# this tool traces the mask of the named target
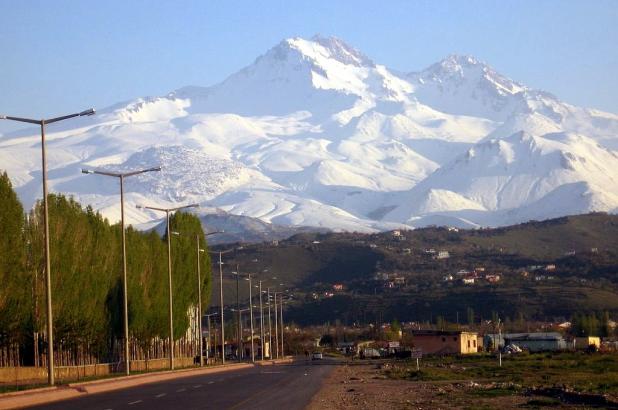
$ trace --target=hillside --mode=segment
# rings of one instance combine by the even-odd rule
[[[435,320],[438,315],[453,321],[464,321],[468,310],[473,309],[476,319],[491,317],[493,311],[511,319],[522,316],[533,319],[569,318],[574,312],[607,310],[618,314],[618,216],[597,213],[522,224],[504,228],[475,230],[458,230],[451,228],[426,228],[408,231],[394,231],[377,234],[337,233],[306,233],[273,243],[243,245],[223,261],[239,268],[241,272],[250,272],[270,285],[283,283],[298,296],[289,313],[291,319],[305,323],[319,323],[339,318],[347,322],[399,319],[404,320]],[[235,282],[226,278],[226,295],[235,295]],[[241,289],[241,299],[246,298],[246,284]],[[474,279],[474,284],[463,284],[464,279]]]

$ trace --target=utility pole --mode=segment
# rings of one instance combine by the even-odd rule
[[[43,206],[44,238],[45,244],[44,252],[45,258],[45,270],[47,321],[48,363],[48,383],[51,387],[55,384],[54,367],[53,323],[51,277],[51,265],[50,244],[48,200],[47,173],[46,148],[45,145],[45,125],[68,119],[81,116],[88,116],[96,114],[93,108],[80,112],[50,119],[44,119],[38,120],[4,115],[0,115],[0,119],[15,121],[39,125],[41,132],[41,148],[42,170]]]

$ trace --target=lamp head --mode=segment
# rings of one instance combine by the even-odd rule
[[[92,174],[95,173],[91,170],[86,169],[82,169],[81,172],[85,174]]]
[[[5,119],[8,117],[5,115],[0,115],[0,119]]]
[[[81,116],[90,116],[95,114],[95,110],[93,108],[89,108],[91,109],[88,109],[79,113],[78,115]]]
[[[145,208],[141,205],[136,205],[136,208],[138,209],[142,209]]]

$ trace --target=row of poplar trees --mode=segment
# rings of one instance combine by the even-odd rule
[[[114,347],[122,337],[122,263],[121,230],[119,223],[113,225],[89,207],[84,210],[78,202],[60,195],[48,195],[49,213],[53,307],[54,341],[65,349],[85,350],[102,361],[114,359]],[[46,329],[45,269],[42,206],[40,202],[26,214],[5,172],[0,177],[0,347],[17,346],[21,355],[20,364],[32,364],[36,335],[44,334]],[[168,338],[168,307],[167,252],[166,237],[161,238],[157,232],[140,232],[128,227],[126,234],[127,246],[128,310],[130,334],[133,342],[145,350],[157,338]],[[177,212],[170,220],[171,230],[182,234],[172,236],[172,261],[174,304],[174,338],[178,339],[185,334],[189,326],[188,309],[197,305],[197,251],[196,238],[198,234],[203,249],[206,244],[200,221],[195,215]],[[208,306],[211,286],[210,261],[207,251],[201,254],[202,292],[202,306]],[[40,353],[47,349],[43,342]]]

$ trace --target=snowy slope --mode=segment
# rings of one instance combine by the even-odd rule
[[[596,211],[615,211],[618,203],[618,155],[587,137],[568,133],[546,134],[542,136],[532,136],[522,131],[504,139],[494,139],[477,144],[452,162],[442,167],[399,199],[402,203],[384,218],[413,223],[421,216],[446,213],[452,216],[454,210],[465,219],[464,226],[472,220],[481,225],[502,225],[530,219],[544,219],[557,214],[575,214]]]
[[[615,212],[618,207],[616,153],[610,150],[618,148],[618,115],[567,105],[548,93],[532,89],[511,80],[472,57],[451,56],[420,72],[401,75],[375,62],[338,38],[316,36],[311,39],[293,38],[282,41],[250,65],[212,87],[187,86],[163,96],[140,98],[99,110],[96,116],[54,124],[48,128],[48,145],[50,190],[75,196],[82,203],[91,205],[113,221],[119,218],[117,180],[79,173],[81,167],[128,170],[161,164],[162,172],[142,175],[126,180],[128,221],[147,228],[161,215],[136,209],[135,204],[175,205],[192,202],[226,213],[256,218],[266,223],[345,230],[372,231],[407,225],[445,224],[466,226],[495,225],[597,210]],[[27,208],[41,195],[38,129],[0,135],[0,169],[7,170]]]

